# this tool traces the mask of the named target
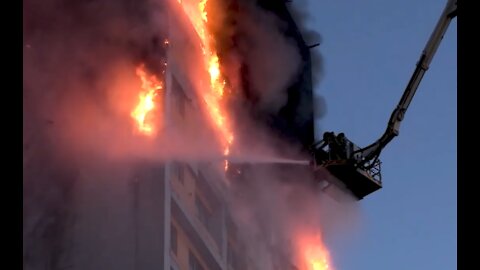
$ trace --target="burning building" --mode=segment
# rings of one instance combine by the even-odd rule
[[[78,72],[82,81],[88,81],[81,91],[71,94],[66,83],[25,84],[27,88],[46,87],[61,89],[59,106],[42,106],[46,110],[59,118],[51,121],[56,131],[45,130],[44,137],[61,135],[59,140],[49,140],[51,149],[62,148],[42,170],[34,170],[42,155],[24,156],[24,196],[28,198],[24,212],[24,266],[28,269],[213,269],[300,269],[311,270],[328,269],[329,258],[319,232],[309,230],[314,226],[306,217],[304,204],[312,204],[308,195],[283,202],[287,213],[298,212],[293,223],[293,216],[271,213],[271,202],[261,201],[271,197],[263,189],[278,180],[266,180],[261,184],[257,180],[271,178],[272,171],[278,171],[274,178],[289,175],[306,173],[304,168],[281,165],[257,165],[243,149],[258,149],[266,136],[274,149],[294,144],[293,150],[278,151],[280,155],[301,155],[314,141],[310,50],[283,2],[253,1],[174,0],[169,1],[145,1],[133,6],[128,0],[119,4],[108,1],[104,4],[76,2],[72,5],[54,0],[48,7],[64,8],[76,16],[65,25],[92,24],[93,33],[86,31],[79,32],[80,45],[74,38],[71,46],[106,46],[107,50],[93,54],[85,70]],[[296,192],[312,193],[309,184],[276,184],[272,186],[275,202],[283,201],[283,197]],[[55,38],[67,42],[66,36],[51,33],[40,37],[30,34],[32,44],[26,54],[31,57],[44,39]],[[64,49],[74,65],[62,64],[65,70],[86,62],[81,53],[70,56],[72,50]],[[152,25],[163,28],[143,43],[146,17]],[[127,26],[129,35],[116,29],[125,25],[121,17],[127,13],[136,24]],[[47,185],[55,186],[56,194],[46,199],[44,191]],[[53,24],[44,27],[64,33],[62,27]],[[91,15],[105,10],[111,11],[107,17]],[[76,73],[65,72],[65,80],[69,82]],[[272,52],[269,59],[273,64],[262,58],[264,52]],[[123,60],[103,61],[105,57],[117,58],[118,53]],[[121,46],[120,50],[108,50],[109,46]],[[31,147],[38,138],[33,139],[25,143]],[[98,95],[93,89],[108,89]],[[39,122],[31,115],[27,122]],[[105,83],[99,83],[101,76],[108,78]],[[144,7],[162,10],[156,13]],[[279,183],[288,183],[291,179],[285,178]],[[128,50],[128,61],[123,59]],[[107,71],[109,64],[116,67]],[[101,68],[94,67],[99,61]]]

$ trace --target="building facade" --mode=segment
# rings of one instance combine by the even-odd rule
[[[90,269],[141,270],[160,269],[183,270],[261,270],[256,259],[246,254],[247,247],[243,240],[228,206],[226,174],[221,172],[222,161],[204,162],[195,162],[174,159],[161,163],[140,159],[132,166],[105,165],[100,169],[80,170],[75,180],[75,186],[69,194],[61,224],[56,230],[58,242],[46,244],[50,250],[42,255],[43,259],[23,264],[29,269],[66,269],[85,270]],[[183,132],[183,128],[188,127],[190,134],[197,132],[204,134],[210,132],[200,110],[201,99],[196,95],[198,86],[192,76],[198,58],[202,52],[193,27],[180,18],[169,15],[168,47],[166,52],[167,66],[164,78],[165,86],[164,111],[165,131],[175,135]],[[287,11],[284,2],[273,6],[264,6],[288,23],[287,34],[297,41],[302,57],[302,71],[289,90],[289,101],[277,115],[265,115],[260,118],[281,134],[285,134],[289,139],[298,140],[305,148],[313,142],[313,119],[312,106],[309,102],[312,95],[309,55],[308,49]],[[42,236],[37,239],[38,243],[52,241]]]

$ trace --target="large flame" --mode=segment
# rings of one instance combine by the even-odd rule
[[[158,127],[155,127],[155,123],[152,121],[151,114],[156,108],[155,102],[155,98],[163,87],[162,83],[158,80],[156,76],[147,74],[144,64],[140,64],[136,69],[136,75],[140,78],[141,82],[141,90],[138,97],[139,101],[137,105],[131,113],[132,118],[134,119],[139,133],[149,136],[153,135]]]
[[[321,237],[320,233],[309,233],[303,232],[296,235],[295,241],[299,262],[300,269],[305,270],[333,270],[330,260],[330,255],[327,249],[323,243]]]
[[[209,32],[207,27],[208,17],[206,9],[208,0],[178,0],[194,28],[200,38],[204,61],[204,69],[209,72],[210,82],[210,87],[202,91],[203,98],[205,102],[208,113],[216,129],[219,134],[223,149],[223,154],[227,157],[230,153],[230,148],[234,140],[234,136],[227,117],[227,113],[225,109],[223,100],[225,87],[225,80],[222,78],[221,73],[219,58],[214,46],[214,41],[213,37]],[[228,161],[225,161],[225,169],[228,169]]]

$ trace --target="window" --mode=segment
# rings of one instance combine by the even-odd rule
[[[197,216],[219,248],[221,247],[223,239],[222,228],[222,210],[221,203],[215,193],[209,185],[207,181],[200,172],[196,179],[195,201],[197,212]]]
[[[233,245],[230,241],[229,241],[227,245],[227,263],[230,268],[236,270],[246,269],[246,264],[244,260],[240,254],[239,253],[239,248],[241,247]]]
[[[172,86],[175,97],[176,106],[178,110],[179,116],[183,119],[185,116],[186,102],[190,101],[188,97],[185,94],[180,84],[175,76],[172,76]]]
[[[227,264],[234,269],[236,269],[236,255],[234,250],[230,243],[228,244],[227,253]]]
[[[184,184],[185,172],[185,166],[183,164],[179,163],[177,165],[177,172],[178,180],[183,184]]]
[[[177,231],[176,227],[172,224],[171,223],[170,245],[170,249],[176,256],[177,254]]]
[[[189,270],[204,270],[204,269],[195,255],[190,251],[189,252]]]
[[[199,219],[206,228],[209,229],[210,227],[211,214],[209,210],[201,199],[196,195],[195,199],[196,209],[197,207],[198,217]]]

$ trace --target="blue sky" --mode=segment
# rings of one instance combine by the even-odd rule
[[[336,243],[333,239],[327,239],[337,270],[375,270],[456,269],[457,167],[456,129],[457,121],[457,39],[457,22],[454,18],[408,110],[398,135],[381,154],[384,188],[361,201],[363,224],[348,245]],[[322,35],[322,44],[315,49],[320,50],[324,60],[325,75],[316,90],[326,99],[327,114],[319,123],[322,131],[345,132],[346,136],[360,146],[365,146],[379,138],[384,131],[391,113],[401,96],[424,47],[447,1],[423,0],[383,1],[379,0],[345,1],[309,0],[309,8],[312,18],[310,26]]]

